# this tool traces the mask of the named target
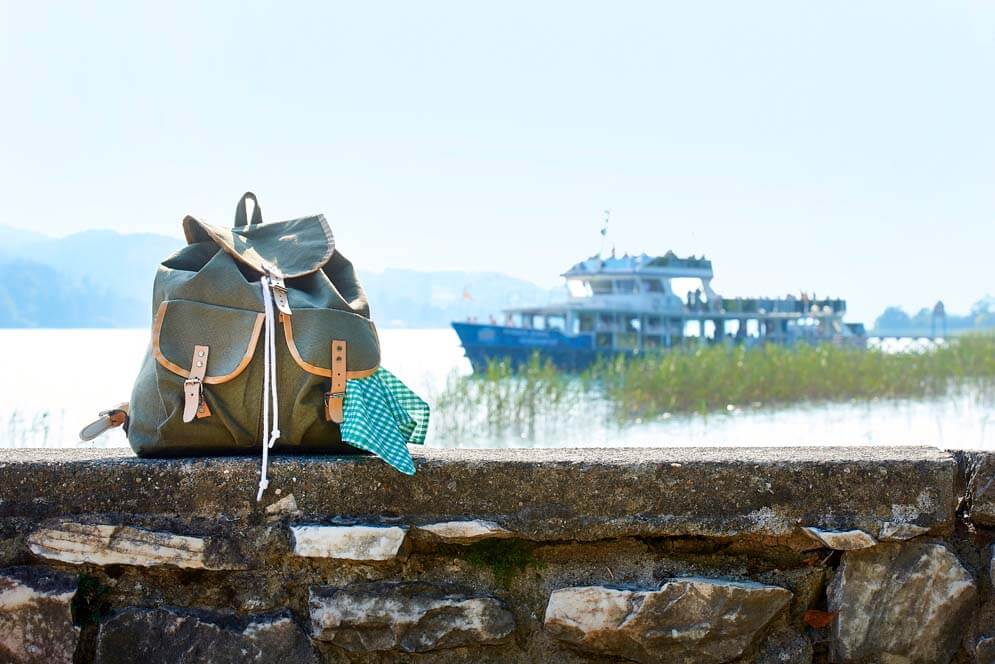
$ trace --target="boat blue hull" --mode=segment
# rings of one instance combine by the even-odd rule
[[[570,371],[580,371],[590,366],[600,357],[614,355],[613,351],[599,351],[593,348],[593,334],[569,336],[556,329],[542,330],[487,324],[453,322],[452,326],[456,332],[475,372],[484,371],[490,361],[509,361],[515,367],[527,363],[534,354],[538,354],[542,360],[549,360],[558,368]]]

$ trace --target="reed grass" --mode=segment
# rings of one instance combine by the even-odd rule
[[[560,371],[535,354],[528,363],[515,369],[509,361],[496,361],[489,363],[485,372],[468,376],[450,375],[443,391],[433,397],[433,417],[435,429],[451,439],[466,435],[511,436],[532,438],[543,429],[546,433],[568,423],[579,407],[589,388],[588,384],[569,374]]]
[[[667,413],[705,413],[734,406],[769,405],[856,400],[939,397],[962,388],[989,390],[995,385],[995,336],[971,335],[931,349],[892,353],[876,350],[828,345],[770,346],[749,350],[742,347],[706,347],[634,359],[618,358],[595,366],[585,377],[585,381],[600,388],[617,417],[650,417]]]
[[[995,334],[961,336],[945,344],[926,349],[895,352],[828,345],[768,346],[760,348],[701,346],[647,356],[619,357],[603,361],[580,375],[563,373],[536,355],[516,372],[508,362],[492,362],[484,373],[465,377],[451,377],[442,393],[435,398],[436,430],[446,436],[474,434],[534,436],[538,429],[562,427],[580,415],[590,416],[591,409],[603,408],[603,415],[621,424],[674,414],[707,413],[745,407],[779,406],[804,403],[943,397],[968,388],[989,395],[995,392]]]

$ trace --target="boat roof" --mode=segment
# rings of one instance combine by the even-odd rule
[[[692,256],[685,258],[678,257],[672,250],[661,256],[651,256],[647,254],[603,257],[596,255],[574,265],[560,276],[568,278],[588,278],[601,276],[614,277],[625,275],[635,275],[669,277],[694,277],[709,278],[713,277],[711,261],[703,257]]]
[[[565,316],[568,312],[581,313],[660,316],[667,318],[722,320],[756,319],[771,320],[777,319],[794,320],[803,318],[832,319],[843,319],[844,311],[812,310],[806,312],[794,311],[787,312],[781,311],[717,311],[701,310],[695,311],[687,309],[652,310],[631,304],[614,306],[604,302],[595,302],[588,300],[581,302],[572,300],[566,302],[535,306],[520,307],[503,309],[502,312],[507,315],[540,316]]]

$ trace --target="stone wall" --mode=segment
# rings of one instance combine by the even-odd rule
[[[373,458],[279,457],[271,464],[270,492],[256,504],[257,459],[241,457],[142,461],[121,450],[0,450],[0,662],[90,663],[231,662],[676,662],[995,662],[991,542],[995,526],[995,456],[920,448],[809,448],[572,449],[568,450],[425,450],[417,453],[417,476],[403,477]]]

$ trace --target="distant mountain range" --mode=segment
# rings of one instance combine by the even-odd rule
[[[124,234],[106,230],[87,231],[57,239],[40,233],[0,226],[0,327],[144,327],[150,323],[152,282],[159,262],[183,246],[182,239],[154,234]],[[379,273],[360,269],[360,277],[368,296],[375,321],[382,327],[446,327],[451,321],[472,316],[482,319],[505,308],[521,304],[546,303],[561,296],[560,289],[548,290],[530,282],[497,273],[445,271],[435,272],[389,269]]]
[[[124,234],[106,230],[87,231],[57,239],[37,232],[0,226],[0,328],[7,327],[144,327],[150,323],[152,283],[158,263],[184,245],[180,238],[151,234]],[[483,320],[511,306],[548,303],[566,297],[562,288],[545,289],[533,283],[494,272],[422,271],[391,269],[376,273],[359,268],[360,278],[368,295],[374,319],[380,327],[438,328],[471,316]],[[889,307],[875,320],[872,333],[905,336],[930,334],[932,309],[923,309],[911,316],[898,307]],[[945,331],[954,334],[972,330],[995,328],[995,297],[987,296],[978,301],[967,316],[948,314]]]

